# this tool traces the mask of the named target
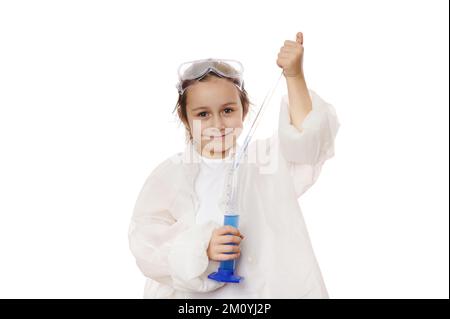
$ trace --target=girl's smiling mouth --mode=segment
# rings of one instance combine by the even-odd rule
[[[207,138],[212,139],[219,139],[224,138],[224,137],[233,133],[233,130],[230,131],[230,132],[219,135],[215,136],[217,135],[203,135]]]

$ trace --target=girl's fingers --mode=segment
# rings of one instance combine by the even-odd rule
[[[287,48],[282,48],[284,49],[280,50],[280,53],[289,54],[295,53],[299,52],[300,48],[298,47],[292,48],[294,47],[291,47]]]
[[[231,243],[240,244],[241,240],[242,242],[242,237],[231,235],[224,235],[219,237],[218,243],[222,244]]]
[[[219,228],[217,234],[220,235],[229,234],[238,235],[239,232],[237,228],[230,226],[224,226]]]
[[[217,230],[217,235],[222,235],[229,234],[237,236],[241,236],[242,237],[240,232],[237,228],[230,226],[227,225],[222,227]]]
[[[287,59],[291,57],[293,55],[289,54],[279,54],[278,57],[280,59]]]
[[[240,252],[240,247],[237,245],[230,245],[224,244],[222,245],[218,245],[217,247],[217,251],[221,253],[227,253],[231,252],[235,253]]]
[[[293,46],[293,47],[297,46],[298,43],[296,41],[286,40],[284,43],[285,46]]]
[[[240,257],[240,253],[235,253],[237,254],[220,254],[217,259],[219,261],[224,261],[236,259]]]

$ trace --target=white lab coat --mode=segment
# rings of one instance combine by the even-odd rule
[[[309,90],[312,101],[312,110],[302,122],[302,131],[291,125],[288,107],[288,96],[284,95],[281,102],[278,131],[272,138],[252,142],[247,153],[252,154],[256,151],[265,151],[264,155],[253,160],[246,158],[239,167],[239,229],[246,237],[241,244],[241,256],[236,262],[236,273],[246,278],[240,284],[223,284],[207,278],[208,274],[217,270],[220,262],[209,260],[206,252],[213,229],[223,226],[212,221],[205,224],[195,224],[195,214],[200,204],[194,190],[195,178],[199,169],[199,155],[189,143],[183,153],[179,153],[162,162],[148,177],[137,199],[129,229],[129,244],[138,266],[147,279],[143,298],[212,298],[225,285],[241,285],[234,298],[328,298],[328,294],[313,250],[298,201],[299,197],[315,183],[326,160],[334,156],[334,141],[340,125],[334,108],[313,91]],[[226,205],[224,196],[220,206]]]

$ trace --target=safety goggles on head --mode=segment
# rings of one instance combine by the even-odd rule
[[[188,86],[182,87],[185,80],[200,80],[209,73],[212,72],[218,76],[232,79],[236,81],[235,85],[242,91],[243,87],[243,73],[244,69],[242,64],[238,60],[224,59],[205,59],[186,62],[181,64],[178,69],[178,75],[179,81],[176,86],[179,94],[182,95]]]

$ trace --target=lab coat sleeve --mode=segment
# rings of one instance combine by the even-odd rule
[[[206,270],[210,261],[207,255],[207,249],[213,230],[220,225],[213,222],[205,224],[191,226],[180,220],[176,221],[170,212],[171,199],[166,195],[172,193],[169,188],[174,186],[164,182],[153,173],[146,181],[140,193],[136,202],[128,233],[130,249],[136,260],[137,265],[145,276],[180,291],[199,292],[209,292],[224,285],[207,278]]]
[[[314,90],[308,90],[312,101],[312,109],[305,118],[301,125],[302,130],[297,129],[290,121],[289,106],[288,96],[284,94],[281,104],[279,122],[279,144],[281,153],[288,163],[289,170],[292,177],[296,194],[298,198],[316,182],[323,166],[324,162],[334,156],[334,143],[340,124],[334,107],[323,99]]]

